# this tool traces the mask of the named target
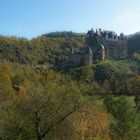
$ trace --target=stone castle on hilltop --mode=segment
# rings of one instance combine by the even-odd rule
[[[127,37],[122,33],[118,36],[115,32],[111,31],[104,30],[98,29],[97,28],[95,32],[92,28],[86,35],[85,40],[85,44],[86,44],[83,50],[75,50],[71,49],[71,52],[68,57],[69,57],[68,61],[62,63],[64,64],[62,66],[63,68],[68,67],[74,67],[78,66],[89,65],[97,62],[101,60],[119,59],[127,57]]]

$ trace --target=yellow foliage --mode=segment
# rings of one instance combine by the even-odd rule
[[[106,112],[94,112],[91,108],[85,107],[87,108],[83,108],[79,113],[79,121],[78,125],[79,125],[78,131],[79,129],[80,138],[83,140],[111,140],[110,136],[108,135],[110,135],[110,131],[109,126],[110,125],[109,118],[109,114]]]

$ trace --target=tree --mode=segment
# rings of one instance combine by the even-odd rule
[[[59,128],[63,129],[64,133],[69,133],[64,130],[67,129],[63,124],[63,123],[68,121],[66,120],[72,115],[77,112],[77,110],[81,105],[81,97],[80,92],[75,82],[71,81],[70,78],[61,75],[61,74],[53,72],[48,70],[49,71],[44,71],[39,74],[41,74],[40,81],[44,88],[42,90],[42,86],[39,93],[33,92],[32,91],[38,91],[36,90],[31,90],[31,91],[27,100],[21,100],[21,102],[19,102],[18,108],[18,112],[20,112],[23,120],[25,124],[26,122],[29,126],[28,128],[30,133],[31,131],[32,133],[30,137],[33,137],[38,140],[51,139],[55,139],[56,135],[52,135],[55,133],[55,134],[59,132],[61,130],[57,128]],[[58,134],[58,139],[62,138],[62,132],[60,132],[59,136]],[[40,87],[35,87],[38,88]]]
[[[110,96],[105,98],[104,102],[107,108],[109,113],[111,114],[113,118],[112,120],[111,131],[113,140],[138,140],[140,136],[140,131],[139,131],[140,126],[138,122],[140,118],[139,119],[139,114],[137,113],[135,108],[134,107],[134,102],[127,97],[123,96],[122,97],[114,98]]]
[[[110,140],[110,117],[108,113],[105,111],[103,106],[98,104],[100,101],[96,98],[92,98],[85,106],[78,111],[79,112],[76,118],[79,118],[75,120],[75,126],[77,130],[77,139],[86,140],[95,140],[99,139],[104,140]]]

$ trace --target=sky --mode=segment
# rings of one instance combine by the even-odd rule
[[[118,34],[122,32],[126,34],[131,34],[140,31],[140,0],[0,0],[0,35],[10,36],[25,37],[30,39],[42,34],[49,33],[47,32],[62,31],[87,32],[89,29],[94,28],[92,29],[101,28],[107,30],[112,30],[117,32]]]

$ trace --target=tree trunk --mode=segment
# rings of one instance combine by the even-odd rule
[[[43,140],[43,138],[41,137],[42,136],[37,134],[37,140]]]
[[[36,138],[38,140],[43,140],[45,138],[43,137],[42,136],[40,132],[40,125],[39,127],[41,119],[40,118],[40,113],[39,112],[35,112],[35,124]]]
[[[136,95],[134,100],[137,108],[140,112],[140,95]]]

